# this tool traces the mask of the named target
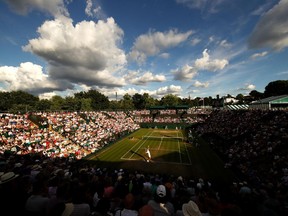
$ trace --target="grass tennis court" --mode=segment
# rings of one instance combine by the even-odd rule
[[[209,148],[208,144],[200,140],[198,142],[198,147],[196,147],[196,143],[187,143],[184,130],[156,129],[140,129],[98,153],[91,155],[86,158],[87,162],[91,163],[95,162],[95,166],[117,169],[122,168],[131,170],[165,174],[180,175],[188,177],[198,177],[219,180],[217,179],[231,180],[232,176],[229,170],[225,169],[223,163],[213,151]],[[151,153],[151,161],[147,162],[148,156],[146,152],[145,152],[148,147]]]

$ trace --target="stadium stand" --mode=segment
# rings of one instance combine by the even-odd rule
[[[77,163],[82,157],[118,138],[125,133],[130,133],[139,128],[138,122],[146,118],[139,117],[137,123],[123,112],[116,113],[110,112],[89,112],[79,113],[37,113],[43,120],[40,127],[31,122],[28,115],[8,114],[3,114],[0,119],[1,144],[0,149],[0,207],[3,215],[31,215],[91,215],[113,215],[120,209],[127,208],[127,194],[131,193],[133,197],[133,205],[129,205],[129,210],[145,215],[145,212],[158,211],[160,206],[166,206],[169,210],[167,215],[182,215],[182,205],[186,208],[189,201],[194,201],[202,215],[235,215],[240,216],[253,215],[269,215],[284,216],[288,215],[288,163],[287,159],[288,127],[288,116],[287,111],[251,110],[218,110],[208,113],[209,118],[205,118],[190,128],[196,131],[199,136],[209,142],[212,148],[226,161],[226,165],[237,172],[240,177],[239,182],[232,182],[228,185],[215,184],[212,180],[202,178],[196,179],[187,179],[181,176],[163,175],[118,169],[114,170],[81,163]],[[172,119],[164,118],[169,121]]]

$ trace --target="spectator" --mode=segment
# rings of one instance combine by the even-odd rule
[[[153,199],[149,201],[148,202],[148,206],[149,204],[152,208],[154,213],[154,216],[166,216],[173,215],[174,213],[174,208],[173,204],[169,201],[168,202],[167,196],[169,195],[167,195],[165,186],[161,184],[157,187],[156,192]]]

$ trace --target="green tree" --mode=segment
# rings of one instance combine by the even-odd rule
[[[51,110],[54,111],[61,111],[62,109],[63,103],[64,105],[64,99],[60,96],[56,95],[52,97],[51,100]]]
[[[83,111],[91,111],[93,110],[91,104],[91,100],[92,102],[91,98],[83,98],[81,99],[80,100],[81,106],[80,110]]]
[[[238,94],[236,97],[237,101],[238,99],[238,104],[243,104],[244,102],[244,95],[242,94]]]
[[[149,109],[149,107],[158,105],[159,103],[159,101],[158,101],[152,97],[147,93],[144,93],[143,95],[145,107],[143,108],[148,109]]]
[[[142,95],[138,93],[134,94],[132,97],[132,101],[134,105],[135,108],[139,110],[144,109],[145,107],[145,100],[143,96],[144,95]]]
[[[179,105],[180,99],[178,96],[172,94],[169,94],[165,95],[165,96],[161,98],[161,105],[168,106],[175,106]]]
[[[62,106],[62,110],[77,111],[79,111],[81,108],[81,99],[74,97],[68,96],[66,97],[65,98]]]
[[[264,96],[264,94],[260,92],[256,91],[258,90],[253,90],[249,93],[249,97],[250,96],[252,100],[258,100],[263,98]]]
[[[10,98],[10,93],[8,92],[0,92],[0,111],[8,111],[12,106]]]
[[[18,105],[21,104],[25,106],[30,106],[32,110],[33,109],[38,101],[39,101],[39,98],[28,93],[23,91],[14,91],[10,92],[10,100],[6,101],[9,102],[11,104],[11,108],[14,104]]]
[[[120,100],[121,106],[122,109],[127,110],[131,110],[135,109],[132,99],[132,97],[127,93],[122,97],[124,98]]]
[[[83,98],[90,98],[91,100],[91,106],[93,110],[101,110],[108,109],[109,107],[109,101],[108,97],[107,97],[101,93],[96,90],[90,90],[87,92],[83,92],[75,93],[74,95],[75,97],[80,99]]]
[[[265,89],[264,93],[265,97],[275,96],[288,94],[288,80],[278,80],[276,81],[270,82],[265,88]]]
[[[121,110],[122,109],[121,106],[121,102],[117,100],[111,100],[109,103],[109,109],[116,110]]]
[[[36,110],[41,111],[49,111],[51,107],[52,103],[50,100],[46,99],[41,99],[43,100],[40,100],[37,102],[35,106]]]
[[[13,105],[8,111],[11,113],[19,113],[23,114],[28,112],[30,111],[34,111],[34,107],[31,106],[26,104],[13,104]]]

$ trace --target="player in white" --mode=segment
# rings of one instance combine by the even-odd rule
[[[148,148],[146,150],[146,154],[148,155],[148,159],[147,161],[148,163],[151,159],[151,154],[149,149],[149,145]]]

